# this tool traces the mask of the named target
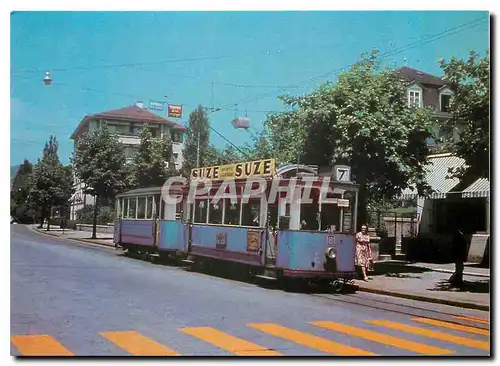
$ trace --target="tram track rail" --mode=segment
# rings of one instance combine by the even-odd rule
[[[461,312],[450,312],[433,309],[414,306],[400,303],[399,301],[417,301],[419,300],[412,300],[400,299],[394,302],[373,297],[359,294],[335,294],[309,293],[308,295],[336,302],[364,307],[408,316],[424,318],[442,321],[459,325],[472,326],[479,329],[490,330],[490,324],[482,322],[474,322],[474,326],[465,320],[458,320],[456,317],[470,318],[472,322],[474,318],[467,315],[462,315]],[[378,295],[377,297],[382,296],[386,295]],[[437,303],[433,305],[439,306]],[[423,305],[424,303],[419,301]]]

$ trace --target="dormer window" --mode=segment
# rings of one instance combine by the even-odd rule
[[[446,88],[440,91],[439,97],[440,111],[445,113],[449,113],[450,111],[452,93],[450,89]]]
[[[410,90],[409,93],[409,106],[418,108],[421,107],[421,92],[416,90]]]
[[[408,106],[411,107],[418,108],[422,107],[422,88],[417,84],[412,84],[408,89],[408,95],[407,93],[408,99]]]

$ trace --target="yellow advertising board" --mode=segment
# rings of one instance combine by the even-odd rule
[[[191,179],[194,180],[200,179],[221,180],[228,178],[239,179],[257,176],[264,177],[275,175],[275,159],[266,159],[254,161],[207,167],[197,168],[191,169]]]

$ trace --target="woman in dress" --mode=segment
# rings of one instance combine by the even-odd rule
[[[361,232],[356,233],[356,259],[355,264],[361,268],[363,276],[363,280],[367,282],[370,278],[367,275],[367,268],[371,267],[372,260],[372,256],[370,242],[370,237],[368,234],[366,225],[361,226]]]

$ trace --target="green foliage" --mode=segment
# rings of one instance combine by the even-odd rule
[[[452,116],[450,123],[453,128],[464,128],[460,133],[460,142],[453,144],[453,150],[457,155],[465,160],[467,166],[454,171],[452,175],[462,178],[474,180],[480,177],[489,178],[490,164],[490,69],[489,51],[482,59],[473,50],[467,60],[458,60],[452,57],[449,62],[441,59],[441,67],[445,73],[444,79],[454,94],[450,106],[450,112]]]
[[[113,223],[115,219],[115,210],[112,208],[108,206],[104,206],[100,208],[98,216],[98,223],[104,225],[108,224],[109,223]]]
[[[119,141],[117,136],[113,134],[105,126],[89,133],[85,134],[78,140],[75,154],[72,160],[75,173],[79,180],[83,182],[85,186],[85,193],[89,194],[95,197],[112,198],[123,189],[125,188],[125,157],[123,145]]]
[[[33,166],[26,158],[23,163],[19,168],[13,180],[11,188],[11,206],[10,210],[11,216],[22,222],[33,222],[35,214],[34,210],[29,200],[30,196]]]
[[[340,76],[336,84],[326,83],[308,95],[300,97],[280,97],[285,105],[289,107],[289,111],[269,115],[265,123],[267,138],[271,145],[268,150],[274,152],[278,164],[286,162],[323,165],[347,164],[351,167],[353,180],[360,184],[360,198],[359,222],[366,221],[366,200],[378,200],[391,197],[399,193],[410,184],[415,184],[420,194],[424,193],[428,188],[425,179],[425,166],[429,150],[425,140],[432,135],[432,126],[434,121],[429,110],[407,107],[406,86],[391,70],[382,69],[377,59],[377,53],[373,52]]]
[[[131,185],[136,188],[140,188],[159,186],[163,185],[168,178],[177,174],[175,167],[175,163],[172,150],[172,142],[167,133],[161,138],[153,138],[151,132],[145,125],[141,130],[140,135],[141,142],[137,153],[134,157],[131,169]]]
[[[92,224],[93,222],[94,209],[94,205],[89,204],[91,205],[86,205],[82,208],[77,211],[76,212],[76,219],[78,223],[87,224]]]
[[[114,209],[108,206],[101,206],[98,210],[97,220],[97,224],[101,225],[105,225],[108,223],[114,222],[115,217],[115,213]],[[93,224],[94,212],[95,205],[87,205],[76,212],[77,222],[84,224]]]
[[[33,169],[32,177],[31,181],[30,200],[36,206],[42,218],[50,218],[51,210],[54,207],[65,206],[74,192],[73,187],[73,181],[70,167],[65,167],[60,163],[58,155],[58,144],[55,137],[50,136],[50,140],[44,147],[42,158],[38,160]]]
[[[92,237],[96,238],[96,231],[98,208],[101,200],[107,200],[112,198],[121,191],[127,188],[127,179],[125,167],[125,159],[124,148],[115,134],[110,133],[106,126],[104,126],[82,136],[77,143],[75,155],[72,160],[75,173],[79,180],[85,184],[84,192],[95,197],[95,205]]]
[[[246,159],[230,145],[222,150],[217,150],[214,146],[210,146],[209,150],[209,154],[207,154],[209,157],[207,162],[210,165],[222,165],[235,163]]]
[[[207,113],[201,105],[190,113],[188,124],[188,129],[183,156],[184,160],[181,174],[189,178],[191,170],[197,166],[197,160],[198,138],[199,136],[199,166],[210,166],[218,163],[215,163],[220,160],[220,154],[214,146],[209,143],[210,131],[210,125]]]
[[[273,149],[274,145],[270,143],[268,130],[266,124],[262,131],[256,135],[252,136],[253,144],[247,144],[243,150],[250,161],[251,160],[256,160],[272,158],[276,158],[277,153],[276,155]]]

